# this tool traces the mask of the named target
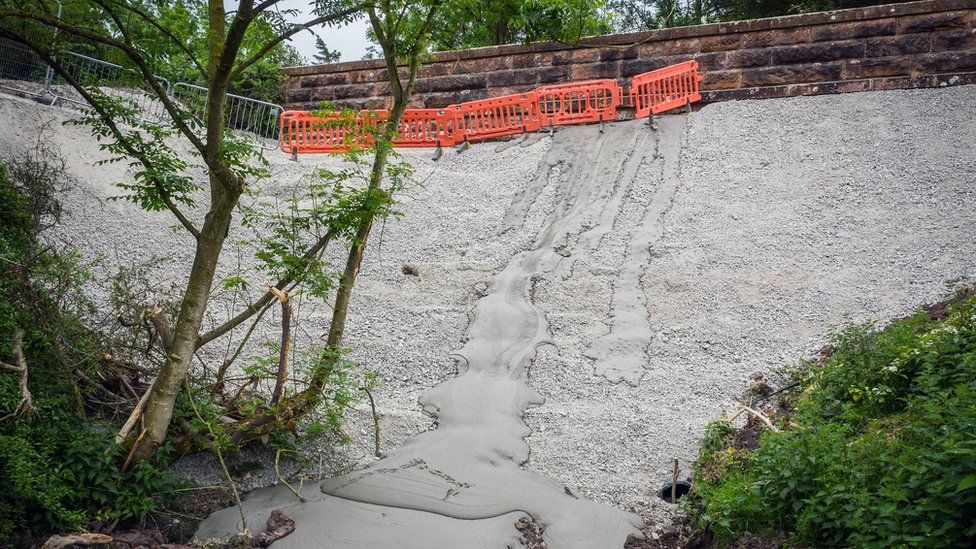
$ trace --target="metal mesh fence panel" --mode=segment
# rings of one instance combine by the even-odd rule
[[[57,62],[71,78],[85,87],[97,87],[100,91],[137,109],[139,119],[148,122],[162,122],[166,116],[165,110],[155,91],[151,89],[141,74],[133,70],[124,68],[122,66],[71,52],[67,52],[57,58]],[[88,104],[66,80],[55,74],[51,80],[50,93],[63,103],[83,109],[88,109]],[[168,92],[170,85],[166,79],[159,77],[155,78],[160,87]]]
[[[74,80],[85,88],[93,87],[136,108],[139,119],[145,122],[164,122],[168,117],[162,102],[140,73],[113,63],[71,52],[64,52],[56,58],[57,64]],[[49,103],[85,110],[90,106],[73,87],[24,44],[8,39],[0,39],[0,88],[21,95],[28,95]],[[264,140],[277,141],[279,130],[279,118],[283,108],[278,105],[232,94],[227,94],[224,112],[225,126],[231,129],[250,133]],[[179,108],[200,121],[204,119],[208,92],[206,88],[182,82],[172,84],[164,78],[156,77],[156,81]]]
[[[248,132],[264,139],[277,141],[279,130],[279,117],[283,109],[278,105],[233,94],[227,94],[224,107],[224,125],[233,130]],[[177,82],[172,87],[172,97],[189,113],[200,120],[204,118],[208,94],[208,90],[203,87],[182,82]]]
[[[0,88],[18,94],[26,94],[34,97],[54,99],[47,91],[51,72],[47,64],[35,53],[25,45],[5,38],[0,38]]]

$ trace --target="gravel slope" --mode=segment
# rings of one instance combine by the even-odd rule
[[[734,405],[730,399],[748,386],[751,372],[771,373],[777,366],[811,355],[824,344],[827,332],[849,315],[855,321],[888,319],[946,295],[946,281],[976,278],[976,114],[976,86],[933,90],[910,90],[712,104],[691,116],[680,162],[680,184],[642,279],[650,326],[646,374],[637,385],[609,384],[592,376],[583,352],[590,341],[606,333],[610,290],[639,209],[626,207],[598,253],[581,261],[568,281],[544,280],[537,287],[536,303],[549,313],[558,348],[541,352],[532,370],[532,385],[546,397],[547,405],[529,412],[531,458],[527,466],[574,486],[591,498],[634,509],[647,518],[662,518],[670,507],[651,495],[669,474],[671,458],[679,458],[687,472],[705,424]],[[651,190],[657,183],[649,177],[642,179]]]
[[[644,162],[620,202],[617,215],[595,243],[572,242],[572,268],[536,278],[531,302],[546,314],[555,344],[540,346],[527,383],[546,398],[545,405],[527,411],[529,458],[524,467],[570,486],[578,495],[636,512],[654,521],[672,511],[652,495],[676,456],[687,470],[705,423],[730,408],[752,372],[768,373],[821,347],[825,333],[848,315],[857,320],[882,320],[944,295],[946,281],[976,279],[976,118],[976,86],[942,89],[881,92],[714,104],[689,117],[677,166],[677,184],[660,216],[645,215],[665,181],[660,156]],[[403,196],[404,218],[388,223],[372,242],[354,299],[347,342],[364,368],[381,372],[383,385],[377,392],[385,451],[434,425],[416,402],[421,393],[456,374],[452,352],[462,347],[469,318],[490,277],[535,240],[558,204],[558,182],[526,194],[537,173],[548,170],[556,182],[565,167],[543,165],[551,140],[534,138],[520,146],[484,144],[432,163],[428,151],[405,150],[423,184]],[[185,274],[187,240],[164,229],[173,223],[165,214],[146,214],[122,202],[104,202],[126,173],[122,165],[92,167],[103,155],[82,128],[54,126],[49,139],[65,156],[78,184],[64,197],[69,214],[62,229],[63,239],[105,258],[106,268],[159,256],[156,277],[178,282]],[[633,257],[642,262],[640,281],[650,329],[636,345],[646,349],[645,373],[633,384],[595,375],[591,347],[612,332],[613,288],[633,288],[632,279],[620,280]],[[64,112],[0,96],[0,151],[7,153],[31,144],[42,121],[65,118]],[[325,456],[335,471],[371,461],[370,419],[365,407],[349,415],[353,445]],[[273,178],[262,187],[269,196],[285,193],[315,166],[335,161],[307,156],[296,164],[271,152]],[[308,303],[300,331],[309,342],[325,331],[325,308]],[[207,456],[184,462],[183,471],[203,482],[218,478]],[[652,216],[660,227],[649,235],[650,254],[641,260],[640,246],[627,248]],[[226,253],[222,265],[225,274],[236,267],[237,253]],[[525,219],[508,232],[513,202]],[[267,467],[251,480],[257,485],[271,482]],[[420,276],[403,275],[403,264],[416,265]],[[638,122],[629,122],[632,132],[648,131]],[[314,456],[323,446],[305,448]]]

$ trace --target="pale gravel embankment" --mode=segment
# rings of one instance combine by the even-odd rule
[[[946,280],[976,278],[976,117],[976,87],[882,92],[709,105],[689,118],[678,168],[679,182],[642,278],[649,320],[647,371],[635,386],[596,377],[586,349],[609,331],[611,296],[631,233],[661,184],[660,160],[645,162],[600,245],[574,253],[572,271],[537,277],[532,302],[547,314],[556,346],[542,346],[529,373],[529,384],[548,400],[528,413],[530,457],[525,467],[573,487],[582,496],[635,511],[648,519],[663,519],[671,510],[652,495],[676,456],[687,470],[705,423],[730,408],[752,372],[768,373],[821,347],[826,333],[849,313],[856,320],[882,320],[943,296]],[[374,233],[352,307],[347,343],[364,368],[380,372],[383,385],[377,392],[385,451],[399,446],[406,438],[434,426],[417,404],[418,395],[456,373],[450,353],[461,348],[469,316],[488,278],[533,241],[557,203],[558,185],[548,184],[528,209],[524,224],[500,236],[510,204],[535,176],[551,142],[545,137],[527,146],[478,145],[463,154],[450,153],[434,164],[425,150],[403,151],[425,184],[402,196],[404,216]],[[84,129],[55,125],[49,135],[79,182],[64,200],[69,213],[61,230],[64,239],[113,265],[162,257],[154,273],[162,281],[185,277],[188,239],[165,230],[174,222],[166,213],[147,214],[126,203],[104,201],[127,175],[121,165],[92,166],[103,155]],[[0,97],[0,149],[6,152],[29,144],[43,120],[65,117],[62,111]],[[355,443],[328,461],[335,469],[371,461],[370,418],[362,405],[350,415],[348,430]],[[281,153],[271,152],[273,180],[261,185],[267,195],[283,194],[314,166],[335,162],[311,155],[294,164]],[[307,340],[317,338],[328,327],[324,308],[310,306],[301,330]],[[205,483],[218,478],[205,455],[183,464],[184,471]],[[221,261],[223,273],[235,269],[238,254],[230,248]],[[252,480],[255,485],[272,481],[267,467]],[[401,273],[403,264],[416,265],[419,278]],[[647,131],[638,122],[630,122],[633,131]]]
[[[946,281],[976,279],[976,86],[945,89],[881,92],[714,104],[691,116],[680,162],[680,184],[643,278],[651,329],[647,372],[637,386],[608,384],[592,376],[582,353],[594,339],[606,333],[610,289],[638,208],[625,206],[613,232],[594,256],[579,259],[569,281],[543,279],[537,286],[536,303],[548,312],[558,350],[545,348],[532,368],[530,384],[546,396],[547,404],[526,414],[532,427],[530,468],[577,487],[588,497],[633,509],[651,520],[666,516],[669,507],[651,494],[668,474],[671,458],[679,458],[687,472],[705,424],[733,406],[732,398],[748,386],[751,372],[771,373],[779,366],[809,356],[826,343],[827,333],[845,319],[883,321],[946,295]],[[659,183],[650,178],[638,179],[650,191]]]

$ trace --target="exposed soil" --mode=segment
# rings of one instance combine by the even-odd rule
[[[527,517],[518,520],[515,524],[515,528],[522,534],[523,538],[522,543],[529,549],[547,549],[548,545],[543,538],[543,531],[535,521]]]
[[[663,526],[651,526],[643,530],[646,539],[629,538],[624,549],[703,549],[712,547],[706,534],[696,530],[692,527],[687,516],[680,515],[673,518],[670,523]]]
[[[939,321],[945,320],[948,316],[950,307],[954,304],[967,299],[976,294],[976,286],[959,288],[951,298],[934,303],[921,306],[922,310],[927,313],[932,320]]]

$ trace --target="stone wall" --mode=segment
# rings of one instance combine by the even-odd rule
[[[543,84],[600,78],[616,78],[626,90],[633,75],[690,59],[698,59],[703,77],[703,101],[708,101],[976,83],[976,0],[929,0],[917,2],[596,37],[575,46],[553,43],[496,46],[438,53],[423,66],[416,85],[414,106],[441,107],[449,104],[528,90]],[[324,100],[355,108],[387,107],[389,88],[382,60],[366,60],[286,69],[286,107],[312,109]]]

